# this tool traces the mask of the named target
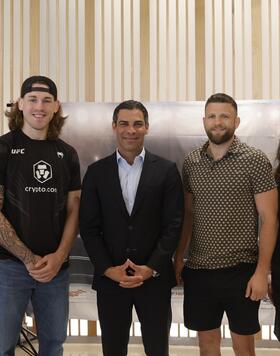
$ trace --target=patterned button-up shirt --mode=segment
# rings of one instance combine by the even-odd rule
[[[207,152],[208,142],[202,147],[193,151],[186,156],[183,167],[183,180],[185,191],[193,193],[193,231],[188,253],[187,266],[196,269],[202,268],[209,269],[227,268],[243,262],[248,263],[256,263],[258,256],[258,215],[254,199],[255,195],[272,189],[276,187],[271,165],[267,157],[260,150],[250,147],[235,138],[223,159],[215,161]]]

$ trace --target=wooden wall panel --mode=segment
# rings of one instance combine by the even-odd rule
[[[0,0],[0,109],[3,114],[6,103],[18,99],[21,82],[29,75],[38,74],[47,75],[56,81],[61,101],[81,102],[85,101],[108,102],[117,102],[131,98],[148,101],[170,101],[203,100],[213,93],[219,91],[224,91],[238,99],[279,99],[280,91],[280,71],[279,0],[78,0]],[[1,120],[1,132],[8,130],[6,120]]]

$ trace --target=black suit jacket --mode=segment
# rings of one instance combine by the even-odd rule
[[[180,176],[176,164],[146,151],[143,167],[136,195],[134,206],[131,215],[128,214],[122,194],[118,171],[116,153],[92,164],[88,168],[83,183],[80,210],[80,233],[85,245],[88,254],[94,266],[94,274],[93,287],[98,289],[98,281],[107,268],[123,264],[129,258],[135,263],[140,265],[145,264],[160,273],[160,279],[171,286],[175,285],[175,278],[172,263],[172,256],[177,245],[181,230],[183,215],[183,190]]]

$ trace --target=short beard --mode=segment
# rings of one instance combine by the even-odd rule
[[[234,135],[234,131],[226,131],[222,136],[218,136],[218,137],[212,134],[213,133],[209,130],[210,131],[206,131],[206,133],[208,137],[211,142],[217,145],[220,145],[227,142],[231,140]]]

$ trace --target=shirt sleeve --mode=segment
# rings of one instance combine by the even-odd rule
[[[187,155],[184,160],[182,171],[182,173],[183,187],[185,192],[192,192],[191,189],[189,177],[189,167],[190,161]]]
[[[71,168],[70,166],[71,174],[71,179],[69,187],[69,191],[81,190],[81,184],[80,165],[78,155],[76,151],[76,150],[73,149],[71,159]]]
[[[253,155],[251,161],[251,178],[250,176],[253,192],[255,194],[256,194],[271,190],[277,187],[273,173],[272,166],[269,160],[265,154],[261,150],[256,150]]]

